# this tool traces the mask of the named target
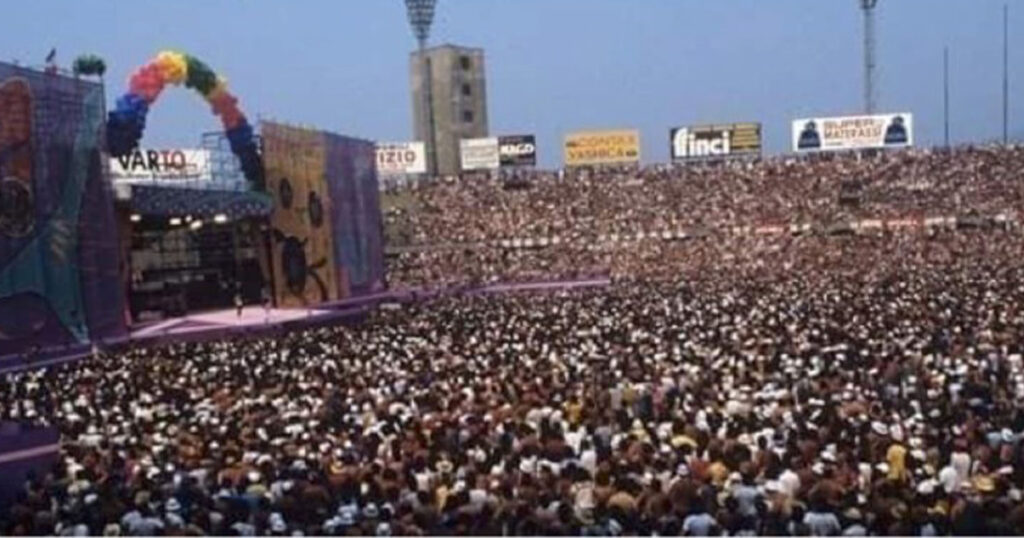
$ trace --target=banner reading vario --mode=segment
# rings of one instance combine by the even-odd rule
[[[584,131],[566,134],[564,145],[565,165],[570,166],[637,163],[640,158],[640,136],[638,130],[609,130],[605,131]]]
[[[755,157],[761,155],[761,123],[742,123],[740,124],[706,125],[674,128],[670,130],[670,151],[672,159],[678,161],[707,160],[740,157]]]
[[[127,154],[110,158],[110,166],[111,178],[115,183],[164,182],[199,181],[207,182],[212,180],[209,151],[192,149],[152,150],[136,149]]]
[[[799,152],[852,150],[879,148],[899,148],[913,145],[913,119],[910,113],[796,119],[792,123],[792,146],[794,151]]]
[[[425,143],[417,141],[410,142],[377,143],[376,148],[376,159],[378,174],[385,175],[421,174],[426,172],[426,160]]]
[[[465,171],[495,169],[499,167],[499,145],[498,138],[494,137],[482,138],[464,139],[460,140],[460,153],[461,169]]]

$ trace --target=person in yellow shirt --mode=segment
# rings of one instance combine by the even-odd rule
[[[715,459],[708,468],[708,473],[711,479],[711,481],[715,486],[720,487],[724,485],[729,474],[729,469],[720,459]]]
[[[565,405],[565,414],[570,425],[575,426],[579,424],[582,417],[583,405],[577,397],[574,394]]]
[[[897,441],[892,443],[888,449],[886,455],[886,460],[889,467],[887,477],[890,481],[903,482],[907,480],[906,458],[907,450],[902,444]]]

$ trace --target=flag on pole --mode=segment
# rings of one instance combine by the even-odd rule
[[[46,57],[46,65],[45,72],[52,74],[57,72],[57,66],[55,62],[56,54],[56,49],[54,46]]]

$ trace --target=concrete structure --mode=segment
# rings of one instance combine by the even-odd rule
[[[462,47],[447,44],[425,49],[429,70],[423,69],[419,52],[410,54],[410,74],[413,111],[414,139],[427,142],[428,170],[436,169],[439,175],[457,175],[460,169],[459,141],[464,138],[484,137],[488,135],[488,125],[484,53],[482,49]],[[430,148],[429,116],[423,110],[425,84],[423,78],[429,73],[433,113],[433,126],[436,148]],[[436,167],[429,161],[436,157]]]

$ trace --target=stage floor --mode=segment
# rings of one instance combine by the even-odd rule
[[[319,308],[265,309],[261,306],[245,306],[240,317],[235,309],[229,309],[194,313],[153,323],[130,326],[127,335],[98,342],[100,348],[115,348],[126,345],[150,345],[174,342],[198,341],[235,336],[262,335],[330,324],[358,324],[378,305],[384,302],[411,303],[435,298],[450,293],[489,293],[519,291],[528,291],[609,285],[610,281],[605,277],[591,280],[534,282],[493,285],[475,289],[425,290],[401,289],[354,297],[319,305]],[[32,357],[22,353],[0,356],[0,374],[32,368],[52,366],[92,356],[93,344],[85,343],[46,347]]]
[[[331,323],[345,323],[365,315],[370,307],[366,305],[357,305],[347,308],[325,309],[273,309],[265,310],[259,306],[249,306],[244,308],[240,317],[235,309],[204,312],[130,328],[129,334],[116,340],[104,341],[103,346],[140,344],[144,345],[189,341],[200,341],[237,335],[258,335]],[[76,344],[56,348],[44,349],[39,355],[32,357],[21,354],[0,356],[0,374],[34,367],[53,366],[87,357],[92,354],[92,346],[88,344]]]
[[[310,309],[279,309],[275,308],[265,309],[259,306],[245,306],[240,316],[235,309],[195,313],[182,317],[169,319],[142,327],[131,331],[131,338],[145,337],[166,334],[179,334],[220,329],[248,327],[257,328],[263,325],[272,325],[310,318],[316,318],[329,314],[330,310]]]

